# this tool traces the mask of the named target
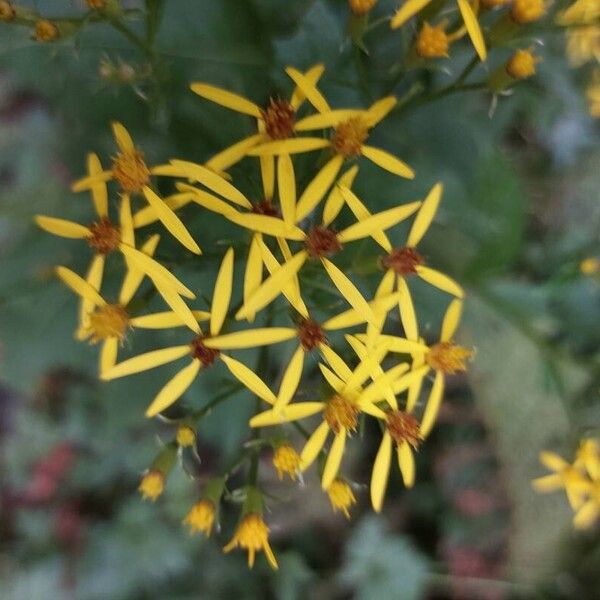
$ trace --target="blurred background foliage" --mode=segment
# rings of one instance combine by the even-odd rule
[[[563,496],[536,496],[529,481],[542,472],[536,455],[544,447],[570,454],[583,434],[599,433],[600,280],[581,274],[578,263],[588,256],[600,256],[600,139],[597,125],[588,116],[577,73],[567,69],[562,31],[546,29],[537,76],[500,99],[493,111],[491,95],[472,91],[433,100],[431,94],[455,79],[472,57],[466,43],[452,48],[452,59],[400,75],[397,66],[410,41],[411,27],[392,33],[384,26],[365,37],[368,57],[351,46],[347,35],[347,3],[342,0],[159,0],[145,2],[163,15],[156,39],[158,85],[149,76],[148,58],[106,23],[90,25],[58,44],[36,44],[25,27],[0,26],[0,596],[5,600],[174,598],[597,598],[600,596],[600,539],[597,531],[574,534]],[[51,276],[55,263],[83,271],[89,258],[71,244],[35,230],[31,217],[37,212],[85,221],[90,202],[68,184],[84,172],[85,154],[92,149],[107,157],[113,151],[109,125],[111,120],[124,122],[152,164],[177,156],[200,162],[251,131],[250,121],[198,99],[188,88],[191,81],[204,80],[245,94],[260,103],[289,86],[282,67],[326,63],[322,88],[333,106],[367,105],[379,96],[394,92],[404,103],[377,132],[374,141],[407,160],[418,173],[413,183],[364,164],[355,189],[375,210],[421,197],[436,180],[446,185],[441,211],[421,250],[429,260],[462,282],[469,292],[459,341],[478,350],[466,378],[454,378],[437,429],[418,457],[417,486],[407,493],[394,473],[382,516],[373,516],[366,489],[357,484],[358,505],[351,524],[336,516],[311,476],[296,494],[273,479],[268,518],[281,569],[271,575],[262,559],[251,573],[241,554],[223,556],[217,541],[188,536],[179,523],[199,492],[182,470],[176,470],[156,506],[141,501],[136,491],[140,474],[172,430],[143,419],[143,410],[165,376],[153,373],[101,386],[95,379],[96,351],[73,340],[76,299]],[[246,419],[252,405],[241,395],[201,421],[198,447],[205,472],[227,462],[247,436]],[[214,258],[232,241],[242,247],[239,231],[192,207],[183,216],[203,248]],[[365,431],[362,447],[349,455],[347,475],[366,482],[377,445],[377,431]],[[210,257],[180,263],[176,271],[202,290],[212,290],[217,262]],[[436,331],[444,299],[416,287],[417,306],[423,331]],[[260,193],[258,168],[250,159],[231,170],[237,184],[254,198]],[[214,375],[192,388],[186,401],[197,408],[210,400],[224,382]],[[72,15],[83,9],[82,2],[46,0],[28,4],[50,16]],[[510,48],[495,49],[487,65],[477,67],[470,80],[478,82],[510,56]],[[136,351],[168,344],[172,332],[136,336]],[[362,252],[346,255],[348,271],[373,281]],[[160,256],[175,263],[179,248],[162,239]],[[379,0],[373,18],[392,13],[396,0]],[[132,13],[130,28],[143,31],[142,14]],[[227,536],[236,518],[225,511],[223,524]],[[336,303],[315,291],[313,301]],[[298,168],[300,183],[312,173]]]

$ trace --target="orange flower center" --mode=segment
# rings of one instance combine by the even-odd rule
[[[340,395],[335,395],[330,399],[325,408],[324,413],[324,418],[333,432],[337,434],[343,429],[353,431],[357,428],[359,410],[355,405]]]
[[[60,34],[58,27],[52,22],[48,20],[43,19],[36,22],[35,27],[35,37],[36,41],[43,42],[48,42],[56,40]]]
[[[11,3],[6,0],[0,0],[0,21],[4,21],[6,22],[10,21],[14,19],[16,15],[16,10],[12,7]]]
[[[332,139],[332,146],[337,153],[347,158],[354,157],[360,155],[362,146],[368,137],[369,133],[369,128],[364,119],[359,116],[348,119],[341,123],[335,128]]]
[[[144,186],[148,184],[150,180],[150,172],[144,160],[143,153],[137,149],[132,152],[125,153],[121,152],[113,159],[112,170],[114,178],[125,192],[130,193],[141,193]]]
[[[207,338],[204,336],[199,336],[191,342],[191,353],[193,357],[201,362],[205,366],[211,366],[220,355],[220,350],[207,347],[202,341]]]
[[[122,341],[125,337],[125,333],[129,323],[129,317],[125,308],[120,305],[108,304],[98,308],[89,315],[89,324],[88,328],[91,333],[91,341],[95,343],[101,340],[112,338],[117,338]]]
[[[267,135],[272,139],[276,140],[289,138],[293,135],[295,123],[295,110],[287,100],[277,99],[271,98],[267,107],[261,111],[262,118],[264,122]]]
[[[425,262],[422,256],[417,252],[415,248],[409,247],[401,247],[394,250],[382,259],[382,264],[385,268],[392,269],[400,275],[409,275],[416,274],[416,267],[423,264]]]
[[[305,351],[310,352],[326,340],[325,332],[319,323],[311,319],[304,319],[298,325],[297,329],[300,342]]]
[[[415,417],[401,410],[393,410],[387,414],[386,425],[387,429],[391,436],[397,444],[401,444],[402,442],[406,442],[411,445],[416,450],[422,440],[419,423]]]
[[[426,356],[426,363],[433,369],[448,374],[453,374],[460,371],[466,371],[466,360],[470,359],[473,355],[473,351],[450,342],[440,342],[431,347]]]
[[[272,201],[265,199],[260,202],[256,202],[252,204],[252,213],[262,215],[270,216],[280,218],[281,214],[277,206],[273,205]]]
[[[92,234],[87,239],[88,244],[97,252],[105,255],[117,249],[121,241],[120,230],[107,217],[103,217],[99,221],[92,223],[89,228]]]
[[[314,258],[329,256],[338,252],[342,249],[342,245],[338,240],[336,232],[326,227],[318,226],[312,229],[307,235],[305,242],[306,249],[309,255]]]

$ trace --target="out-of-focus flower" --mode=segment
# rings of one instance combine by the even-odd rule
[[[350,508],[356,503],[356,499],[350,486],[347,482],[341,479],[337,478],[326,489],[333,511],[336,512],[341,511],[347,519],[350,519]]]
[[[194,445],[196,440],[196,433],[195,429],[191,426],[186,424],[181,424],[178,428],[176,432],[176,441],[180,447],[190,447]]]
[[[213,527],[215,521],[216,511],[214,503],[210,500],[205,498],[194,504],[182,522],[190,527],[190,534],[200,532],[209,537],[210,537]]]
[[[39,42],[49,42],[57,40],[60,36],[60,31],[57,25],[51,21],[46,19],[41,19],[35,23],[34,34],[35,40]]]
[[[600,273],[600,259],[593,257],[587,257],[580,262],[579,267],[581,273],[585,275],[592,275]]]
[[[514,79],[525,79],[534,75],[536,71],[536,64],[540,62],[541,58],[535,56],[533,53],[531,48],[527,49],[520,49],[516,51],[506,63],[505,68],[508,75]]]
[[[0,0],[0,21],[9,22],[13,20],[16,16],[16,12],[14,8],[11,3],[6,0]]]
[[[300,457],[296,450],[288,443],[282,443],[277,446],[274,451],[272,460],[274,468],[276,469],[279,480],[283,479],[284,475],[288,475],[292,480],[296,480],[298,476],[300,463]]]
[[[160,470],[149,470],[143,475],[138,488],[143,498],[155,502],[157,498],[161,495],[164,489],[165,481],[165,476]]]
[[[596,25],[589,25],[570,28],[567,32],[567,42],[566,51],[570,64],[574,67],[581,67],[586,63],[593,60],[600,62],[600,26]]]
[[[371,11],[376,4],[378,0],[348,0],[349,6],[351,11],[353,15],[360,17],[364,16]]]
[[[97,10],[101,10],[105,8],[107,3],[106,0],[86,0],[87,5],[91,8]]]
[[[600,69],[595,70],[591,81],[586,90],[586,95],[588,102],[590,115],[595,118],[600,118]]]
[[[436,58],[448,57],[450,41],[449,37],[445,30],[446,26],[446,22],[433,26],[425,21],[417,36],[415,44],[415,51],[420,57],[429,59]]]
[[[510,10],[510,16],[514,23],[521,24],[521,25],[537,21],[545,15],[547,9],[545,0],[514,0]]]
[[[599,18],[600,18],[600,3],[596,0],[576,0],[572,5],[558,15],[557,20],[559,24],[564,26],[588,24]]]

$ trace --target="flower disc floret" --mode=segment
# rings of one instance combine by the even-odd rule
[[[420,444],[422,439],[419,423],[413,415],[400,410],[393,410],[388,413],[386,419],[386,426],[388,431],[395,442],[399,445],[405,441],[416,450]]]
[[[312,319],[303,319],[299,324],[297,328],[299,340],[304,350],[309,352],[318,347],[322,343],[326,342],[326,338],[325,331],[319,323]]]
[[[426,262],[416,249],[412,247],[401,247],[396,249],[395,249],[388,255],[382,258],[382,265],[387,269],[392,269],[398,274],[403,276],[417,274],[416,267],[424,264]]]
[[[353,117],[341,123],[335,128],[332,139],[332,145],[335,152],[347,158],[355,157],[360,155],[362,146],[368,137],[369,133],[369,129],[368,125],[362,117]]]
[[[295,110],[288,100],[282,99],[275,99],[271,98],[267,107],[261,110],[261,115],[264,122],[266,132],[269,137],[274,140],[286,139],[292,136],[294,132],[295,120]]]
[[[123,190],[127,193],[142,193],[143,189],[150,181],[150,171],[144,159],[143,153],[136,148],[132,151],[124,152],[120,152],[113,158],[112,169],[113,176]]]
[[[452,342],[440,342],[431,347],[425,358],[428,365],[433,369],[448,374],[452,374],[462,371],[466,371],[466,361],[473,356],[473,351],[457,345]]]
[[[112,223],[107,217],[105,217],[91,224],[89,228],[91,233],[87,240],[88,243],[97,253],[106,255],[113,251],[117,250],[121,241],[121,236],[119,228]]]
[[[114,338],[118,338],[121,342],[124,338],[129,324],[129,317],[127,312],[123,306],[116,304],[106,304],[98,308],[89,315],[89,323],[87,328],[91,335],[91,340],[94,344],[99,341]]]
[[[199,336],[191,342],[191,353],[193,357],[201,362],[203,366],[211,366],[220,355],[220,351],[214,348],[210,348],[205,345],[203,341],[207,337],[203,336]]]
[[[339,394],[335,394],[328,402],[324,410],[324,418],[333,432],[337,434],[343,429],[352,431],[356,430],[358,423],[358,418],[359,410],[357,406]]]
[[[336,232],[324,226],[318,226],[310,230],[306,237],[305,244],[306,249],[309,255],[314,258],[326,257],[337,253],[342,249],[342,245],[337,236]]]

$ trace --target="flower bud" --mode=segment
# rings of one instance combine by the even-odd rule
[[[546,12],[545,0],[514,0],[513,4],[510,11],[510,16],[513,21],[518,24],[527,24],[539,20]]]
[[[449,45],[450,41],[445,31],[445,23],[431,27],[428,22],[424,22],[415,42],[415,50],[418,56],[425,58],[440,58],[448,56]]]
[[[525,79],[534,75],[536,71],[536,64],[541,60],[539,57],[535,57],[530,49],[518,49],[507,62],[505,66],[506,71],[511,78],[519,80]]]
[[[349,0],[349,6],[352,14],[360,18],[370,12],[377,2],[377,0]]]
[[[60,36],[60,31],[56,24],[51,21],[45,19],[41,19],[36,22],[35,26],[35,30],[34,37],[36,41],[41,42],[49,42],[57,40]]]
[[[0,21],[6,22],[10,22],[15,18],[16,12],[14,8],[11,3],[6,0],[0,0]]]

